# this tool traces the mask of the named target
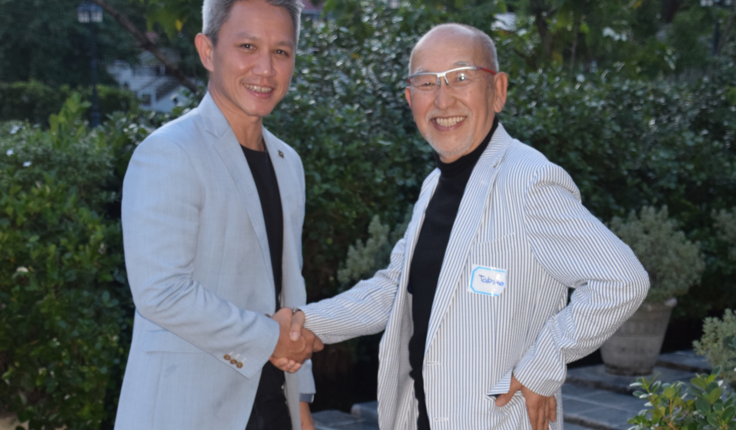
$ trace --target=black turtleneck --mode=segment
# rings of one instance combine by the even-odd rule
[[[413,295],[412,312],[414,331],[409,343],[410,375],[414,380],[415,394],[419,404],[418,430],[430,430],[426,406],[422,370],[429,321],[440,273],[450,236],[465,189],[474,168],[481,155],[487,147],[498,125],[498,120],[496,116],[491,130],[479,146],[470,153],[451,163],[443,163],[435,153],[435,160],[441,174],[434,193],[426,209],[424,221],[415,248],[410,269],[408,291]]]

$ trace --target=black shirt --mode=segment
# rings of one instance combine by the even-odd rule
[[[443,163],[435,153],[435,160],[441,174],[434,193],[425,211],[425,218],[415,248],[410,268],[408,290],[413,295],[412,306],[412,315],[414,330],[409,343],[410,376],[414,379],[415,394],[419,404],[419,416],[418,420],[419,430],[429,429],[422,375],[422,368],[430,315],[445,254],[449,239],[465,189],[476,163],[488,145],[498,125],[496,117],[491,130],[479,146],[472,152],[451,163]]]
[[[267,150],[257,151],[249,149],[241,145],[253,177],[259,195],[267,234],[274,281],[276,302],[276,312],[281,306],[279,298],[282,290],[283,232],[283,211],[281,203],[279,187],[273,166]],[[267,361],[263,367],[249,422],[247,428],[266,428],[276,430],[276,428],[291,429],[291,420],[284,416],[284,406],[286,401],[284,389],[285,377],[284,372],[274,366],[271,362]]]
[[[271,259],[276,299],[276,311],[280,308],[279,298],[281,293],[282,287],[283,233],[283,215],[279,187],[268,151],[257,151],[241,146],[251,171],[259,196],[266,228]]]

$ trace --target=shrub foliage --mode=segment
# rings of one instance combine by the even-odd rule
[[[699,355],[704,355],[711,366],[718,366],[725,370],[723,376],[724,380],[733,385],[736,381],[736,314],[728,308],[721,319],[709,317],[704,320],[703,331],[703,336],[699,341],[695,341],[693,345]]]
[[[662,383],[656,379],[648,380],[640,377],[632,386],[637,388],[634,396],[647,401],[645,408],[635,417],[627,421],[634,425],[630,430],[665,430],[669,429],[692,430],[731,430],[736,429],[736,398],[733,392],[718,378],[721,369],[717,367],[708,375],[697,375],[687,384],[680,381],[672,383]]]
[[[683,232],[677,230],[677,223],[668,217],[668,207],[664,206],[659,211],[652,207],[643,207],[638,215],[633,210],[626,221],[615,216],[611,222],[611,230],[617,235],[631,248],[649,274],[650,286],[646,301],[652,303],[661,303],[672,297],[684,295],[691,286],[698,284],[705,265],[698,244],[688,241]]]

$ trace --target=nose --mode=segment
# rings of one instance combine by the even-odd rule
[[[451,94],[451,90],[446,82],[436,89],[434,102],[435,106],[439,109],[445,109],[449,107],[453,104],[455,99]]]
[[[273,66],[273,60],[269,52],[264,52],[259,55],[253,68],[253,73],[258,76],[268,77],[272,76],[276,74],[276,70]]]

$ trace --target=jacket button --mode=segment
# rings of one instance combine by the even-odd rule
[[[235,365],[237,362],[237,360],[233,359],[231,359],[230,362],[230,364]]]
[[[228,354],[227,354],[225,355],[224,356],[224,360],[229,361],[231,358],[232,357]]]
[[[237,362],[236,367],[239,369],[243,367],[243,363],[241,362]]]

